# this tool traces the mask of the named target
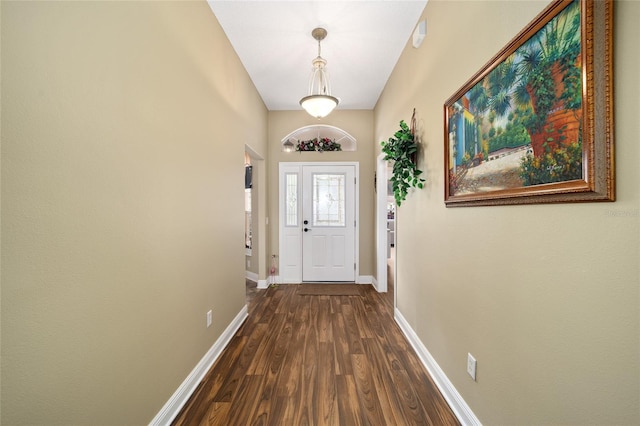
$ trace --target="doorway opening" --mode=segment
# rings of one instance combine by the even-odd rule
[[[376,174],[376,247],[377,251],[376,270],[377,279],[376,284],[377,290],[382,293],[387,292],[391,299],[393,307],[396,307],[396,266],[397,218],[396,205],[389,179],[393,166],[384,160],[385,155],[381,154],[377,157]]]
[[[259,288],[267,288],[267,262],[265,257],[266,249],[266,234],[264,218],[266,213],[265,186],[265,174],[264,159],[249,146],[245,144],[244,164],[245,170],[244,188],[245,212],[245,274],[246,278],[257,283]]]

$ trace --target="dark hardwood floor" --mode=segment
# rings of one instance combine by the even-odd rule
[[[257,291],[253,282],[247,288],[249,316],[175,420],[175,425],[458,425],[457,420],[393,319],[392,295],[378,293],[368,285],[363,296],[304,296],[296,294],[297,285],[281,285]]]

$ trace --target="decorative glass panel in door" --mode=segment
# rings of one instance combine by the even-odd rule
[[[325,227],[329,226],[338,227],[345,227],[345,174],[320,174],[314,173],[312,176],[313,182],[312,186],[313,190],[312,207],[312,222],[314,227]]]

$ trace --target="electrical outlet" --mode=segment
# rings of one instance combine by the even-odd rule
[[[212,324],[212,310],[209,310],[206,315],[206,322],[207,328],[211,326]]]
[[[469,353],[468,352],[467,365],[467,371],[468,373],[475,382],[476,379],[476,365],[477,363],[475,358]]]

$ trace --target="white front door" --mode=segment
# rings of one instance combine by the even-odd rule
[[[355,281],[355,217],[354,206],[355,178],[353,166],[318,166],[303,166],[303,245],[303,281]]]
[[[283,282],[319,281],[354,282],[356,277],[357,227],[356,218],[357,202],[357,167],[354,163],[340,164],[313,163],[299,164],[283,163],[280,168],[280,199],[281,203],[280,226],[280,275]]]

